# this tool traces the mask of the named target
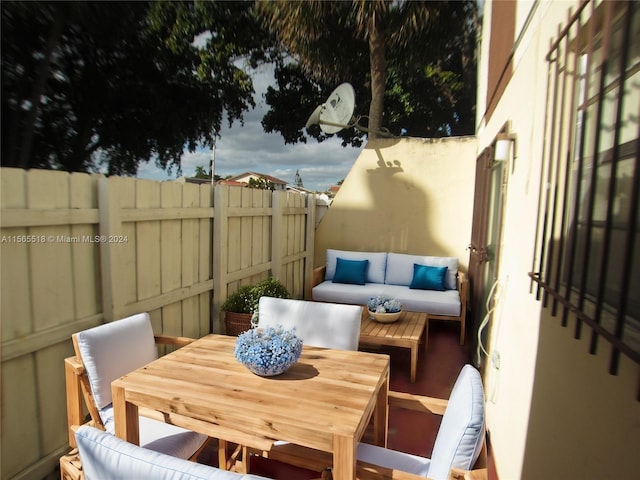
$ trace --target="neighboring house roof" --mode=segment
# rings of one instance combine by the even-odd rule
[[[248,182],[231,180],[232,179],[221,179],[216,182],[216,184],[222,184],[232,186],[243,186],[241,187],[247,186]]]
[[[333,195],[334,195],[340,190],[340,186],[338,185],[332,185],[334,186],[330,186],[328,191]]]
[[[275,185],[280,185],[287,186],[288,182],[269,175],[256,172],[245,172],[241,174],[227,179],[230,181],[244,182],[248,182],[250,178],[262,178],[267,181],[271,182]]]

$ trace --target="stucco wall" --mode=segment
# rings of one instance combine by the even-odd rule
[[[467,271],[468,253],[466,249],[470,239],[475,171],[476,143],[475,136],[442,139],[387,139],[371,141],[362,151],[343,183],[331,206],[317,227],[314,265],[324,265],[326,248],[363,251],[390,251],[404,253],[458,257],[462,271]]]
[[[557,35],[558,25],[566,22],[568,9],[579,2],[561,2],[537,2],[533,15],[514,55],[514,74],[491,119],[483,116],[486,91],[481,75],[478,96],[478,141],[479,151],[491,143],[506,121],[511,121],[511,131],[517,135],[517,156],[510,162],[505,206],[503,244],[498,275],[501,285],[497,308],[489,325],[490,355],[499,355],[499,364],[488,361],[484,378],[488,401],[486,405],[487,419],[497,471],[501,480],[579,478],[583,479],[626,478],[637,470],[637,447],[640,443],[640,402],[636,401],[639,366],[622,356],[619,376],[608,375],[609,349],[603,339],[597,355],[590,355],[588,347],[591,331],[585,327],[581,341],[573,338],[575,319],[571,319],[568,328],[560,327],[560,317],[551,317],[537,299],[528,274],[533,268],[538,206],[540,195],[544,136],[547,65],[545,58],[551,39]],[[522,31],[526,17],[535,3],[518,1],[516,36]],[[490,19],[489,10],[500,2],[486,2],[485,19]],[[489,39],[489,25],[485,23],[482,39]],[[483,65],[489,55],[485,44],[482,50]],[[486,65],[480,66],[480,72],[486,71]]]

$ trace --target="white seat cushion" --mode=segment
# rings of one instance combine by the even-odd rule
[[[327,280],[312,288],[312,295],[315,302],[333,302],[360,305],[365,305],[372,296],[381,295],[393,297],[401,302],[404,310],[429,313],[433,315],[441,315],[456,316],[460,315],[461,309],[460,295],[458,290],[448,290],[442,291],[411,289],[407,286],[384,284],[378,284],[368,283],[364,285],[344,284],[338,284]]]
[[[95,327],[75,334],[76,339],[97,407],[101,409],[112,403],[111,386],[112,381],[156,359],[157,355],[153,330],[147,312],[136,315]]]
[[[429,471],[430,459],[373,445],[370,444],[360,443],[357,450],[357,460],[369,463],[383,467],[410,473],[424,477],[426,477]]]
[[[379,295],[383,293],[385,285],[381,283],[368,283],[364,285],[334,283],[331,281],[324,281],[312,288],[312,296],[314,301],[319,302],[331,302],[358,305],[365,305],[371,296]]]
[[[198,433],[156,420],[141,416],[139,418],[139,434],[140,446],[154,451],[188,460],[203,444],[207,439],[206,435]],[[106,430],[110,434],[115,435],[115,429],[113,408],[110,404],[99,412]]]
[[[304,344],[319,347],[349,350],[357,350],[359,342],[360,327],[362,312],[362,307],[355,305],[346,305],[331,303],[322,303],[299,300],[268,297],[261,297],[259,301],[258,316],[259,314],[259,327],[275,327],[281,325],[287,329],[296,328],[296,335],[303,340]]]
[[[402,303],[404,311],[426,312],[433,315],[441,315],[456,316],[460,315],[461,309],[461,304],[460,295],[458,290],[446,290],[442,291],[430,290],[410,289],[406,286],[394,285],[385,285],[383,291],[385,295],[395,298]]]
[[[86,480],[116,480],[125,479],[148,480],[254,480],[265,479],[254,475],[244,475],[220,470],[216,468],[169,456],[136,446],[97,429],[87,426],[81,426],[75,435]]]

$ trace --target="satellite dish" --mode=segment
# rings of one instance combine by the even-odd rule
[[[319,105],[313,112],[308,119],[305,126],[308,129],[311,125],[319,124],[322,131],[328,134],[334,134],[345,128],[354,127],[360,131],[370,133],[374,131],[360,125],[359,123],[360,117],[352,119],[355,105],[355,92],[351,84],[347,83],[343,83],[336,88],[327,99],[326,103]],[[385,128],[375,131],[378,135],[390,138],[394,136]]]
[[[319,124],[322,131],[328,134],[336,133],[345,128],[350,127],[349,123],[351,120],[355,106],[355,92],[351,84],[347,83],[343,83],[336,88],[330,95],[325,103],[316,108],[307,121],[306,128],[308,128],[312,125]]]

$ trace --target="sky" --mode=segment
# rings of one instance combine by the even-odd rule
[[[334,137],[319,143],[313,139],[308,139],[308,144],[301,143],[285,145],[283,137],[278,133],[265,133],[261,124],[262,117],[268,109],[263,96],[268,85],[275,82],[272,68],[262,67],[253,76],[254,83],[256,108],[245,113],[244,118],[244,126],[236,121],[229,129],[228,122],[224,124],[216,144],[214,173],[223,177],[238,175],[248,171],[271,175],[294,185],[295,175],[298,170],[305,188],[315,191],[327,191],[329,187],[344,179],[363,148],[342,147],[339,139]],[[193,176],[197,166],[202,166],[208,171],[212,153],[210,148],[203,149],[199,148],[195,153],[185,152],[182,157],[182,176]],[[139,165],[137,178],[164,180],[177,178],[175,168],[170,174],[150,162]]]

